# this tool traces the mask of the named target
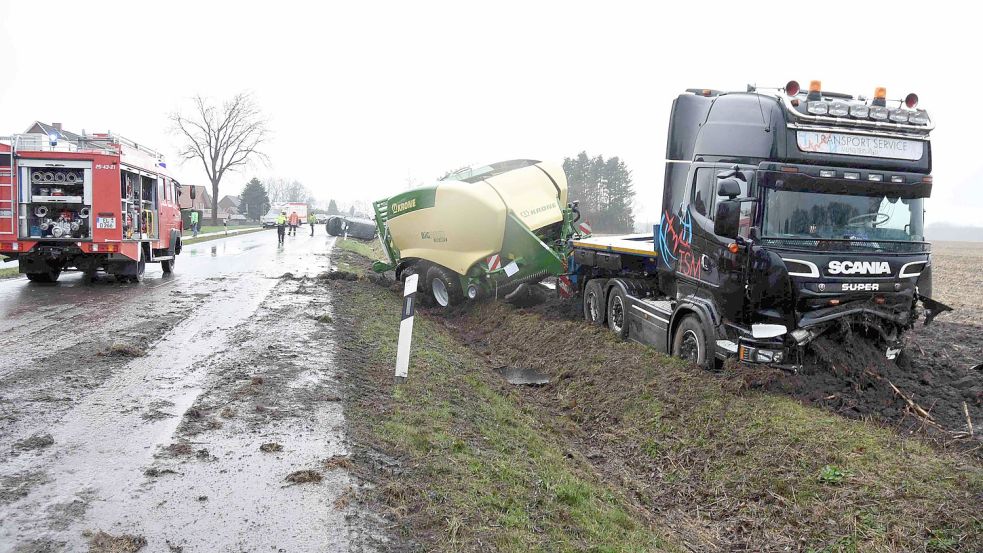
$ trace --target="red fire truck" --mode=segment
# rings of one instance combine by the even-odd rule
[[[147,263],[160,262],[164,273],[172,273],[176,257],[181,251],[181,222],[178,198],[180,187],[166,172],[162,156],[154,150],[113,134],[74,135],[52,128],[49,135],[34,133],[17,135],[0,144],[0,254],[18,261],[19,271],[35,282],[55,282],[63,270],[74,268],[91,276],[100,268],[123,282],[140,281]]]

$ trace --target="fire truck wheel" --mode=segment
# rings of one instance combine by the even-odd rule
[[[584,319],[590,324],[599,326],[605,324],[606,320],[606,306],[603,287],[604,283],[601,279],[594,279],[587,282],[583,296]]]
[[[628,315],[628,302],[624,293],[620,288],[616,287],[611,291],[607,304],[607,315],[608,325],[611,331],[615,333],[616,337],[621,340],[626,340],[629,334]]]
[[[426,291],[432,298],[437,306],[446,308],[460,303],[463,298],[463,293],[460,287],[459,279],[449,270],[439,266],[432,266],[427,273],[427,284]]]
[[[164,274],[170,274],[173,272],[176,259],[176,255],[173,259],[161,261],[161,267]]]
[[[40,273],[27,273],[26,276],[31,282],[44,283],[52,283],[57,281],[60,275],[61,270],[49,270],[51,271]]]

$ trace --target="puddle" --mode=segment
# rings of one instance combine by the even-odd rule
[[[534,369],[529,369],[505,367],[500,367],[493,370],[504,378],[511,384],[518,385],[541,386],[549,383],[549,379],[548,375]]]

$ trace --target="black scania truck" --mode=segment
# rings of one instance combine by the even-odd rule
[[[693,88],[674,100],[669,129],[661,221],[652,234],[599,237],[575,240],[568,271],[582,292],[585,318],[592,324],[605,324],[620,337],[635,340],[711,368],[732,355],[743,361],[795,368],[802,363],[806,345],[821,335],[854,332],[871,339],[892,359],[900,352],[901,336],[924,312],[926,323],[948,307],[932,300],[930,244],[925,241],[923,226],[924,207],[932,188],[930,132],[934,124],[913,93],[903,100],[888,100],[884,88],[877,88],[873,98],[823,91],[817,80],[804,92],[794,80],[781,89],[726,92]]]

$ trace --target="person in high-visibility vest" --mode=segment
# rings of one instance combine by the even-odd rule
[[[197,237],[199,230],[199,212],[193,209],[190,215],[190,219],[193,235],[193,237]]]
[[[278,244],[283,246],[286,229],[287,221],[286,212],[282,211],[277,217],[276,222],[278,238]]]
[[[290,232],[292,236],[296,236],[296,230],[300,223],[300,219],[296,211],[292,211],[292,212],[289,218]]]
[[[310,213],[308,217],[308,222],[310,226],[311,230],[311,236],[314,236],[314,231],[317,220],[316,216],[312,213]]]

